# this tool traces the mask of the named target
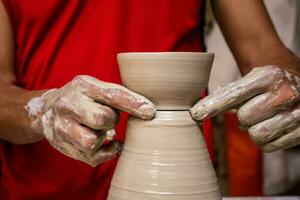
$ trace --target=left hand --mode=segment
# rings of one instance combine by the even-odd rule
[[[199,101],[195,106],[190,109],[192,116],[195,120],[202,120],[232,108],[238,107],[237,115],[241,125],[248,128],[249,133],[252,139],[266,152],[271,152],[276,150],[289,148],[300,144],[300,83],[300,77],[299,77],[275,66],[256,67],[245,76],[239,80],[229,84],[226,86],[217,90],[212,94]]]

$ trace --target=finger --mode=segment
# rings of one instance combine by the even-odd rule
[[[249,73],[245,76],[239,80],[231,83],[224,87],[217,90],[212,94],[201,100],[192,108],[190,110],[193,118],[197,120],[202,120],[234,107],[238,105],[248,99],[252,97],[265,92],[269,90],[270,85],[272,85],[275,80],[284,75],[283,71],[278,68],[274,66],[267,66],[265,67],[261,67],[255,68]]]
[[[96,149],[103,144],[106,138],[106,135],[102,133],[97,133],[94,131],[86,127],[82,126],[75,121],[71,119],[65,118],[59,118],[61,119],[56,119],[54,123],[55,129],[57,133],[56,135],[60,135],[58,136],[61,137],[61,142],[71,143],[75,148],[81,151],[86,152],[92,152]]]
[[[277,150],[286,149],[293,147],[300,144],[300,127],[293,131],[286,134],[273,141],[262,146],[262,150],[265,152],[272,152]]]
[[[94,166],[98,165],[99,164],[112,159],[116,157],[121,151],[123,147],[123,143],[120,141],[113,141],[109,143],[102,146],[96,154],[94,154],[90,162],[91,165]]]
[[[290,132],[297,128],[299,126],[300,118],[300,106],[299,106],[291,111],[289,111],[280,113],[271,118],[266,120],[251,127],[250,128],[248,132],[253,140],[253,141],[259,145],[263,145],[272,141],[280,137],[286,133],[286,132]]]
[[[67,96],[60,99],[56,104],[56,111],[63,115],[64,114],[71,116],[79,122],[93,129],[98,130],[108,130],[114,127],[118,119],[118,115],[114,110],[107,106],[96,103],[88,97],[80,93],[72,93]]]
[[[299,94],[295,87],[289,84],[284,84],[275,90],[259,95],[253,98],[247,102],[239,109],[237,113],[239,121],[243,126],[250,126],[257,123],[269,118],[273,116],[280,111],[285,110],[295,102],[299,98]]]
[[[111,141],[112,141],[116,134],[115,130],[114,129],[110,129],[110,130],[105,131],[106,136],[106,140]]]
[[[156,110],[155,105],[151,101],[144,97],[120,85],[104,82],[96,79],[89,76],[79,76],[77,82],[80,86],[82,91],[81,92],[97,101],[110,106],[129,113],[143,119],[150,119],[154,117]]]

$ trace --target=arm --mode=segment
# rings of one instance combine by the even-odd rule
[[[39,140],[43,137],[39,134],[35,133],[30,126],[28,115],[24,108],[27,102],[33,97],[41,94],[44,91],[32,91],[30,92],[23,89],[15,86],[16,79],[14,69],[14,47],[13,34],[9,19],[3,6],[2,2],[0,0],[0,28],[1,32],[0,37],[0,95],[0,139],[18,144],[22,144],[31,143]]]
[[[115,157],[122,150],[122,141],[113,141],[114,132],[113,129],[118,121],[118,114],[116,110],[124,111],[143,119],[150,119],[154,117],[156,110],[154,104],[144,97],[131,91],[120,85],[104,82],[89,76],[77,76],[63,87],[49,90],[39,91],[27,91],[14,85],[17,79],[14,75],[14,44],[12,31],[8,17],[0,1],[0,69],[0,139],[17,144],[23,144],[35,142],[43,138],[45,138],[55,149],[68,156],[86,163],[93,166]]]
[[[262,0],[213,0],[213,6],[216,18],[219,24],[227,42],[232,52],[238,63],[243,74],[248,73],[253,67],[273,64],[282,67],[295,74],[300,75],[299,64],[300,64],[299,60],[290,50],[286,48],[280,40],[269,17]]]
[[[282,44],[272,24],[262,1],[260,0],[214,0],[213,5],[218,22],[244,76],[244,77],[217,90],[212,94],[201,100],[190,110],[194,119],[201,120],[215,115],[226,110],[238,107],[237,114],[240,124],[244,127],[248,128],[249,133],[253,140],[265,151],[272,151],[280,149],[287,148],[300,144],[300,106],[299,102],[300,98],[300,60]]]

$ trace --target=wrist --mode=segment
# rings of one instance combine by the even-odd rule
[[[283,68],[284,69],[292,74],[297,76],[300,77],[300,61],[299,57],[296,56],[290,49],[286,49],[286,52],[282,54],[283,55],[277,57],[277,59],[274,58],[275,62],[277,62],[279,67]]]
[[[290,50],[284,46],[282,45],[275,45],[273,46],[259,50],[254,50],[254,51],[253,55],[250,55],[248,59],[239,59],[237,58],[242,74],[244,75],[251,71],[252,69],[256,67],[260,67],[270,65],[275,65],[295,75],[300,76],[300,59]]]
[[[42,121],[42,116],[47,110],[47,109],[49,102],[47,102],[47,96],[51,95],[54,96],[57,90],[58,89],[49,89],[51,90],[33,92],[30,95],[31,97],[28,101],[24,108],[26,109],[27,113],[28,119],[30,126],[33,130],[35,132],[38,134],[43,135],[43,125],[41,119]]]
[[[38,121],[37,119],[38,113],[41,109],[34,107],[36,100],[40,99],[40,96],[48,90],[36,90],[34,91],[25,91],[23,97],[24,102],[25,100],[25,104],[23,104],[23,110],[25,110],[24,118],[25,116],[25,122],[24,127],[28,127],[24,131],[24,133],[23,138],[24,142],[20,142],[21,144],[32,143],[37,142],[44,138],[41,125]],[[32,111],[33,107],[36,110]],[[29,109],[31,110],[29,113]]]

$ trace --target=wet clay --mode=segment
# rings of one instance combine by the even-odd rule
[[[158,108],[155,119],[149,120],[144,120],[133,117],[129,117],[126,135],[126,141],[115,171],[109,192],[108,200],[206,200],[216,200],[221,199],[217,179],[201,132],[196,122],[192,120],[191,116],[188,110],[201,94],[207,83],[213,57],[213,54],[189,53],[157,53],[153,56],[151,53],[139,54],[136,53],[119,57],[119,61],[122,79],[125,85],[134,91],[136,91],[155,102]],[[198,82],[199,88],[193,85]],[[145,81],[143,82],[138,83],[140,79]]]

